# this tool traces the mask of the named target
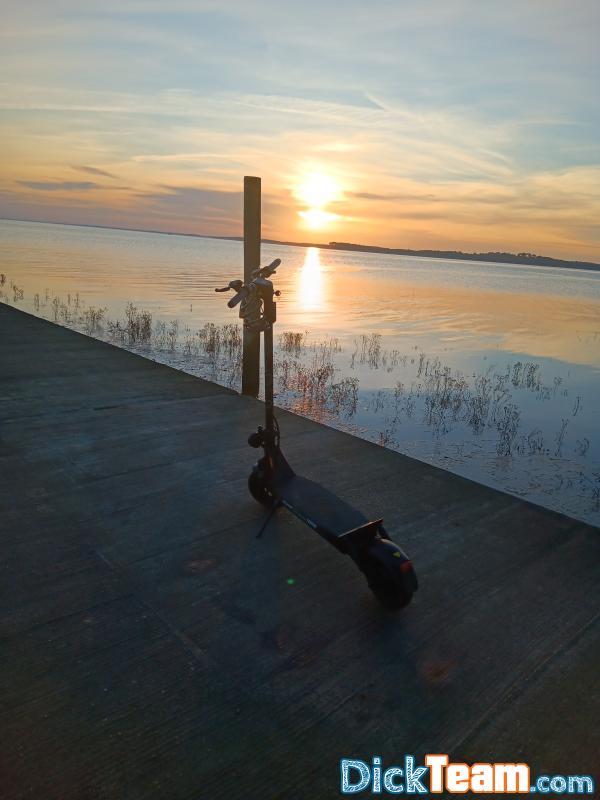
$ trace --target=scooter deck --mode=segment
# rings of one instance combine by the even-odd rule
[[[347,538],[372,538],[377,532],[383,520],[370,520],[361,512],[322,486],[308,479],[298,475],[293,475],[277,487],[280,502],[299,518],[340,549],[345,549]]]

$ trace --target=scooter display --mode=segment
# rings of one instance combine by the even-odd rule
[[[249,446],[263,449],[263,454],[253,468],[248,480],[249,490],[254,499],[268,509],[268,514],[258,536],[262,533],[275,511],[282,506],[286,508],[342,553],[349,555],[365,576],[370,589],[381,604],[389,609],[399,609],[409,604],[418,586],[416,575],[410,560],[400,547],[390,539],[383,525],[383,519],[369,519],[361,512],[319,484],[296,474],[283,455],[280,444],[280,430],[274,412],[273,363],[273,326],[276,321],[276,303],[273,298],[280,295],[270,279],[282,261],[276,258],[272,263],[253,272],[251,281],[231,280],[227,287],[214,290],[218,292],[234,291],[236,295],[227,302],[230,309],[240,305],[239,315],[246,329],[263,334],[264,343],[265,424],[248,437]]]

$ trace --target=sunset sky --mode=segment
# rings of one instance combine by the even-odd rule
[[[272,2],[268,0],[27,0],[0,0],[2,23],[0,30],[0,217],[223,235],[241,234],[241,185],[245,173],[263,178],[263,234],[266,238],[324,242],[333,240],[416,248],[528,251],[600,262],[600,3],[596,0],[442,0],[423,2],[401,0]]]

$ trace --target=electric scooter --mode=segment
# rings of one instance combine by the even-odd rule
[[[381,518],[370,520],[359,511],[317,483],[296,474],[283,455],[280,445],[280,429],[274,414],[273,365],[273,326],[276,320],[276,304],[273,297],[280,295],[269,279],[282,261],[275,259],[271,264],[253,271],[250,283],[234,280],[216,292],[234,291],[236,295],[228,301],[228,308],[240,305],[239,317],[243,319],[245,328],[264,335],[265,423],[247,439],[252,448],[263,448],[263,455],[254,466],[248,480],[249,490],[254,499],[270,511],[258,535],[262,534],[272,516],[279,507],[285,507],[342,553],[349,555],[366,577],[369,587],[382,605],[389,609],[399,609],[407,605],[418,587],[417,579],[411,561],[398,545],[388,537]]]

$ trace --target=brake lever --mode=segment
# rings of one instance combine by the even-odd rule
[[[220,288],[215,288],[215,292],[225,292],[231,290],[235,290],[233,291],[239,292],[243,286],[243,281],[239,280],[233,280],[229,282],[228,287]]]

